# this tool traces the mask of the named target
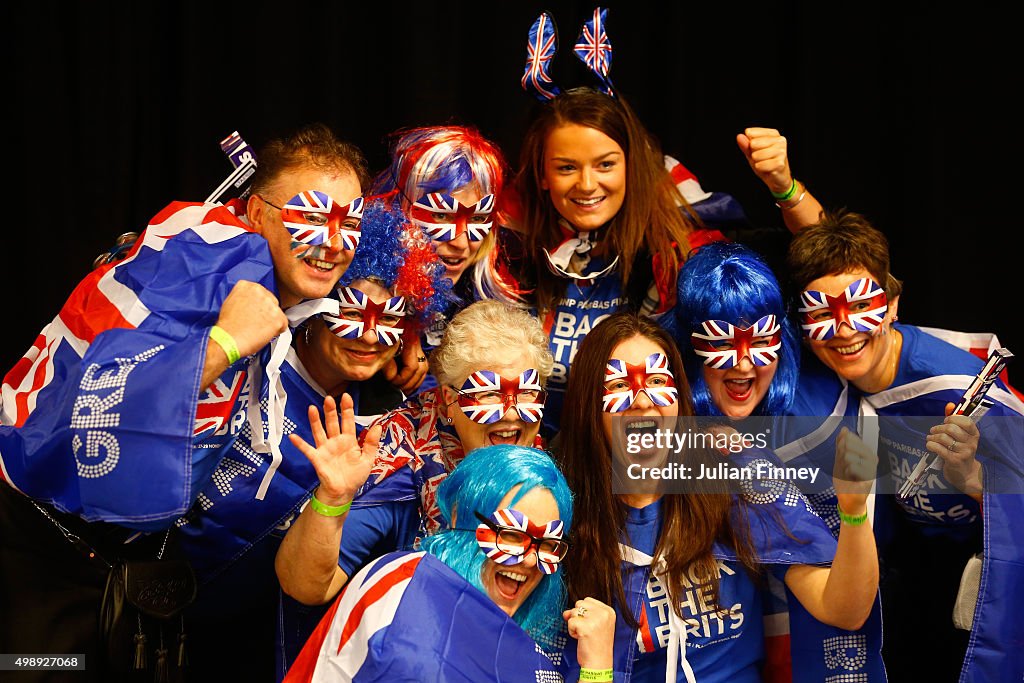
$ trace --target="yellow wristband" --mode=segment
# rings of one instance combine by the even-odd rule
[[[311,508],[318,514],[329,517],[338,517],[348,512],[351,506],[351,501],[339,506],[333,506],[323,503],[317,499],[314,491],[309,503]]]
[[[226,331],[218,326],[214,325],[210,330],[209,337],[222,348],[226,355],[228,360],[228,364],[232,365],[240,359],[240,354],[235,341],[231,335]]]
[[[856,516],[845,513],[837,503],[836,508],[838,512],[841,522],[845,523],[852,526],[858,526],[864,523],[867,519],[868,515],[866,511],[862,514]]]
[[[601,682],[601,683],[613,681],[613,669],[605,669],[601,670],[582,668],[581,667],[579,681],[596,682]]]

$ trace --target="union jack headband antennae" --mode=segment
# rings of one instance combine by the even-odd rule
[[[535,21],[529,30],[526,63],[521,83],[524,89],[541,101],[551,101],[562,92],[549,75],[551,61],[557,50],[557,30],[554,20],[548,12],[543,12]],[[584,23],[573,50],[576,55],[598,79],[601,85],[600,90],[615,98],[614,88],[609,75],[612,58],[612,47],[605,30],[605,22],[608,10],[596,7],[592,18]]]

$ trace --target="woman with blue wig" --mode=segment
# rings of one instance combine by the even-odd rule
[[[678,282],[678,301],[675,312],[679,346],[684,358],[696,414],[736,417],[782,414],[792,402],[799,371],[799,346],[796,333],[788,319],[781,290],[771,269],[755,252],[739,244],[719,242],[703,246],[683,265]]]
[[[678,344],[683,354],[697,415],[728,418],[726,424],[746,433],[766,434],[765,443],[779,448],[808,422],[798,417],[741,422],[744,418],[784,416],[791,412],[798,380],[800,348],[794,326],[788,318],[781,289],[771,269],[757,253],[738,243],[717,243],[704,246],[686,262],[680,274],[675,322]],[[802,671],[813,681],[848,672],[867,680],[886,680],[880,656],[881,627],[877,605],[853,634],[845,628],[835,628],[815,619],[801,603],[786,592],[778,578],[768,575],[769,593],[779,597],[766,599],[765,613],[787,617],[766,620],[766,624],[788,623],[788,629],[766,631],[769,660],[803,662]],[[845,473],[849,461],[870,468],[875,459],[855,435],[843,432],[819,470],[829,470],[810,486],[799,482],[809,497],[808,504],[823,520],[836,519],[830,530],[839,539],[851,520],[866,521],[861,497],[838,496],[830,475]],[[841,661],[819,655],[831,643],[844,638],[856,643],[857,657]],[[779,465],[785,450],[748,449],[744,457],[760,457]]]
[[[574,609],[560,614],[566,597],[560,565],[569,551],[568,539],[573,509],[572,496],[562,474],[544,451],[516,446],[492,446],[477,450],[460,463],[438,489],[438,501],[450,529],[425,539],[419,551],[388,553],[357,573],[333,605],[287,675],[286,681],[470,680],[515,681],[561,680],[559,668],[536,644],[553,651],[562,618],[569,622],[569,632],[579,640],[579,655],[584,665],[609,667],[614,617],[610,608],[592,600],[582,600]]]

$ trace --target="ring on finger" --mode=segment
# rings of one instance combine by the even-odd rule
[[[956,452],[956,447],[958,442],[954,439],[953,439],[951,443],[947,448],[948,450],[952,452]]]
[[[580,618],[584,618],[588,610],[586,606],[577,606],[576,612],[576,616]]]

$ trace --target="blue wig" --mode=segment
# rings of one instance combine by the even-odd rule
[[[573,510],[572,495],[564,477],[548,454],[537,449],[507,445],[498,445],[476,449],[457,465],[438,488],[438,505],[447,525],[452,528],[452,511],[457,512],[460,529],[476,529],[477,523],[474,512],[488,515],[498,509],[502,499],[515,486],[522,485],[511,502],[512,506],[532,489],[539,487],[550,491],[557,504],[560,517],[564,524],[564,537],[569,535]],[[550,575],[543,575],[539,584],[518,609],[512,618],[539,643],[550,645],[561,628],[561,613],[566,600],[563,570]],[[434,555],[477,588],[486,593],[481,576],[487,558],[478,546],[474,532],[446,530],[422,540],[422,548]]]
[[[420,329],[430,324],[436,314],[445,311],[454,299],[451,282],[446,278],[444,265],[437,259],[428,242],[417,238],[419,232],[411,229],[406,218],[397,205],[383,198],[375,198],[367,201],[360,224],[360,240],[352,261],[339,282],[339,286],[348,286],[357,280],[374,278],[383,282],[385,287],[407,298],[413,309],[416,326]]]
[[[774,273],[756,252],[740,244],[717,242],[703,246],[687,260],[680,272],[678,280],[678,300],[674,312],[676,341],[682,353],[691,388],[694,407],[697,415],[722,415],[721,411],[714,404],[705,381],[703,359],[694,352],[689,336],[706,320],[720,320],[744,327],[749,326],[765,315],[775,315],[782,329],[782,342],[776,372],[765,398],[754,410],[754,415],[780,415],[788,408],[794,397],[799,371],[799,341],[792,323],[788,318],[781,290]]]

